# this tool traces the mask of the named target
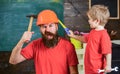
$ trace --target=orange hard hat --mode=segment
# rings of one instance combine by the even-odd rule
[[[51,10],[44,10],[38,14],[37,20],[36,24],[39,25],[51,23],[58,23],[58,18],[55,12]]]

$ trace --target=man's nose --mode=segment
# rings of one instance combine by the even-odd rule
[[[44,29],[49,32],[50,31],[50,27],[48,26]]]

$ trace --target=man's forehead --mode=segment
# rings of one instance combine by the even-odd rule
[[[50,23],[46,24],[42,24],[41,26],[45,26],[56,25],[56,23]]]

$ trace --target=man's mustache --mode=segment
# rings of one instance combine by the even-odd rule
[[[45,30],[45,35],[49,35],[53,36],[54,34],[50,32],[46,31]]]

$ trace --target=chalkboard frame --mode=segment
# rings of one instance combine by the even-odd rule
[[[119,5],[120,7],[120,1],[118,0],[96,0],[98,1],[94,0],[89,0],[89,10],[93,5],[100,4],[104,5],[108,6],[108,7],[110,11],[110,14],[111,12],[112,14],[111,13],[110,15],[110,19],[120,19],[120,10]],[[109,7],[113,6],[111,7],[115,6],[117,8],[112,8],[110,9]],[[114,2],[111,1],[116,1],[117,3],[115,5]],[[115,11],[116,14],[113,14],[112,12],[113,11]],[[109,2],[106,2],[107,1]],[[108,4],[107,5],[107,3],[108,3]],[[114,17],[114,15],[115,15],[115,16]]]

